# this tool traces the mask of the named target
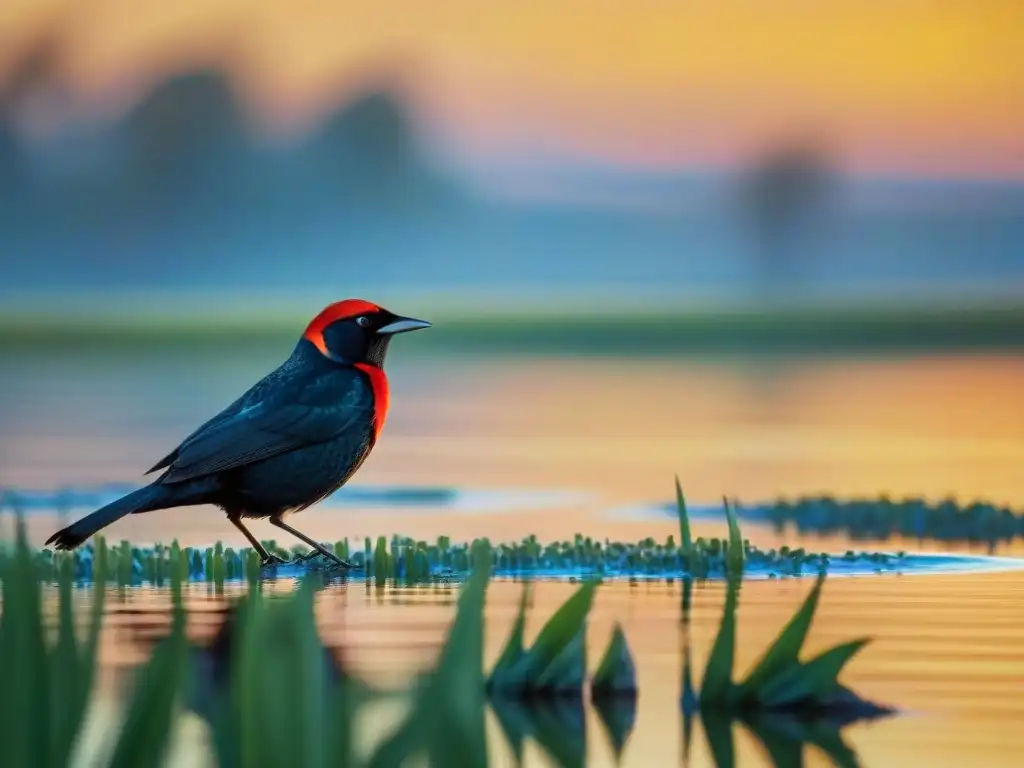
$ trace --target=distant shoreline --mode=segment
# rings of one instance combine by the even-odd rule
[[[416,341],[417,351],[578,354],[670,354],[732,352],[754,353],[871,351],[1024,350],[1024,301],[1004,301],[954,303],[936,302],[936,306],[883,304],[843,305],[839,302],[794,308],[783,303],[758,307],[642,312],[625,308],[600,314],[579,310],[545,311],[542,307],[521,312],[439,312],[428,315],[436,327]],[[216,348],[286,343],[295,339],[308,318],[292,310],[271,314],[243,312],[215,315],[185,312],[179,317],[111,312],[102,315],[79,313],[0,312],[0,348],[7,350],[46,348],[130,350],[142,347],[185,345]]]

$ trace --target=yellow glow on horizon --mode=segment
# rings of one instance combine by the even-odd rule
[[[371,2],[200,0],[94,0],[75,20],[68,72],[85,91],[152,77],[187,60],[225,53],[248,94],[271,115],[301,119],[329,106],[349,71],[393,59],[409,62],[417,92],[431,117],[464,141],[486,148],[518,143],[544,143],[636,161],[724,159],[777,130],[806,125],[826,128],[857,164],[1000,174],[1024,174],[1024,6],[1017,0],[780,0],[525,0],[485,3],[474,0],[378,0]],[[0,38],[14,36],[56,3],[43,0],[7,0],[0,12]]]

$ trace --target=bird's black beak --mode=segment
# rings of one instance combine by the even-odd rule
[[[392,335],[431,327],[431,323],[419,319],[404,317],[395,317],[391,322],[377,329],[376,333],[379,335]]]

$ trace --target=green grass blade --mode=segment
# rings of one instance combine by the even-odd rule
[[[324,670],[325,649],[319,637],[314,612],[315,582],[311,576],[303,580],[291,606],[292,612],[290,627],[295,634],[296,688],[297,695],[292,702],[292,716],[299,742],[293,754],[299,764],[313,768],[326,765],[328,736],[328,726],[325,709],[330,703]]]
[[[185,641],[183,629],[175,628],[170,637],[163,640],[141,672],[134,691],[109,768],[133,768],[140,765],[161,765],[168,751],[175,714],[175,703],[182,684],[185,660]]]
[[[483,668],[484,612],[486,593],[490,577],[490,556],[484,544],[475,548],[474,568],[459,598],[456,616],[443,648],[435,673],[416,706],[430,715],[433,726],[427,730],[427,751],[433,765],[457,765],[469,768],[485,767],[488,763],[486,735],[486,705]]]
[[[733,718],[727,714],[719,711],[702,711],[701,719],[714,766],[718,768],[735,768],[736,763],[733,730]]]
[[[229,716],[225,725],[228,732],[225,737],[238,739],[234,752],[239,758],[239,765],[244,766],[259,765],[262,751],[269,738],[260,723],[261,697],[265,695],[264,678],[258,663],[259,659],[260,640],[263,635],[266,616],[265,599],[261,590],[253,587],[250,580],[250,589],[236,607],[236,622],[232,639],[231,674],[229,689]],[[252,550],[247,568],[251,568],[253,555],[258,560],[258,555]]]
[[[324,755],[323,768],[352,768],[357,765],[355,754],[355,724],[356,712],[365,699],[365,695],[356,681],[346,676],[331,694],[331,704],[327,718],[327,730],[330,734],[328,751]]]
[[[768,718],[759,717],[744,723],[755,738],[761,742],[773,766],[784,768],[791,766],[798,768],[804,765],[804,742],[798,735],[787,730],[772,728]]]
[[[530,585],[527,581],[523,586],[518,612],[502,652],[492,670],[487,686],[502,687],[513,685],[510,674],[524,654],[524,643],[526,619],[526,611],[529,599]]]
[[[392,734],[379,744],[367,760],[364,768],[393,768],[406,765],[409,759],[420,752],[423,744],[423,731],[424,721],[420,713],[414,709]]]
[[[46,765],[50,754],[51,719],[49,663],[45,639],[38,568],[28,545],[23,517],[17,513],[14,552],[3,582],[2,623],[3,647],[2,686],[4,699],[2,731],[4,765]]]
[[[756,697],[764,685],[779,673],[798,662],[800,651],[806,639],[818,602],[825,577],[824,572],[818,576],[816,583],[800,609],[793,616],[741,686],[741,696],[745,697],[749,696]]]
[[[84,711],[91,696],[97,661],[99,642],[103,624],[106,595],[106,580],[109,572],[108,555],[105,539],[101,536],[97,536],[94,543],[93,560],[93,577],[92,601],[89,630],[81,654],[81,671],[74,693],[76,707]]]
[[[58,640],[51,654],[51,694],[53,725],[51,737],[51,763],[56,766],[66,765],[84,714],[84,707],[79,705],[75,692],[78,688],[83,661],[79,656],[75,631],[72,598],[73,561],[71,556],[60,554],[58,564]]]
[[[561,695],[581,695],[586,676],[587,663],[586,632],[586,620],[584,619],[579,631],[540,674],[537,678],[535,686],[538,690],[551,691]]]
[[[604,696],[636,691],[636,676],[635,665],[622,626],[616,621],[611,639],[594,675],[591,682],[592,696]]]
[[[618,697],[598,698],[593,700],[593,707],[596,718],[604,731],[615,758],[617,765],[621,763],[623,753],[636,725],[637,713],[637,701],[635,697],[619,696]]]
[[[132,768],[139,765],[161,765],[168,752],[176,713],[175,703],[185,684],[188,643],[186,633],[186,620],[181,593],[181,583],[188,575],[179,570],[172,573],[172,629],[168,637],[161,641],[148,662],[140,671],[121,731],[108,768]]]
[[[732,674],[735,652],[736,612],[740,582],[736,579],[729,579],[728,584],[725,605],[719,630],[709,655],[701,685],[700,702],[702,706],[723,707],[728,703],[732,688]]]
[[[871,638],[861,638],[856,640],[841,644],[827,650],[805,663],[790,666],[766,682],[762,689],[758,692],[759,699],[767,706],[780,706],[797,702],[814,700],[834,691],[839,687],[838,678],[845,665],[869,642]]]
[[[859,768],[860,764],[856,753],[843,739],[839,729],[830,727],[825,723],[809,724],[805,738],[806,742],[815,746],[828,757],[836,768]]]
[[[585,583],[552,615],[539,634],[525,658],[527,680],[537,680],[583,629],[592,604],[599,581],[594,580]]]
[[[525,705],[513,697],[498,697],[490,700],[490,706],[513,755],[515,766],[523,766],[524,745],[529,731],[527,723],[527,716],[523,711]]]
[[[426,749],[429,766],[457,765],[472,768],[485,768],[488,763],[483,662],[484,606],[490,575],[490,558],[483,543],[474,546],[474,567],[459,596],[455,618],[444,641],[436,668],[424,676],[415,695],[412,710],[402,724],[372,754],[367,764],[368,768],[387,768],[405,764],[408,758]]]
[[[546,754],[553,765],[559,768],[583,768],[587,764],[586,735],[586,715],[582,699],[574,699],[566,701],[538,701],[525,708],[530,737]]]
[[[729,543],[726,561],[726,570],[728,575],[734,578],[738,578],[742,575],[744,567],[744,550],[742,536],[735,513],[727,499],[723,498],[729,533]]]
[[[692,536],[688,517],[688,513],[684,496],[678,475],[675,478],[677,510],[680,528],[680,538],[682,550],[684,557],[688,557],[693,548]]]

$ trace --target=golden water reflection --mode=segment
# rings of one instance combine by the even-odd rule
[[[875,640],[847,668],[844,681],[868,699],[899,707],[905,715],[849,728],[843,734],[865,765],[1013,765],[1024,746],[1024,731],[1016,727],[1024,715],[1024,657],[1019,653],[1024,632],[1024,574],[1019,572],[962,576],[877,576],[831,579],[827,584],[805,653],[867,634]],[[636,658],[640,690],[636,727],[623,753],[623,766],[679,764],[682,735],[679,705],[681,670],[680,584],[611,582],[600,588],[588,630],[591,669],[608,640],[614,621],[622,622]],[[453,614],[456,589],[448,586],[386,589],[354,583],[326,588],[318,599],[318,618],[325,641],[370,682],[398,687],[433,659]],[[807,594],[811,579],[745,583],[740,600],[737,670],[749,668]],[[105,666],[124,670],[140,660],[165,619],[166,594],[138,588],[110,608],[161,612],[146,628],[136,615],[112,615],[101,653]],[[697,586],[689,638],[698,679],[717,628],[725,594],[721,583]],[[507,581],[493,582],[488,595],[486,663],[495,661],[516,613],[521,586]],[[533,635],[575,587],[565,583],[544,583],[535,588],[527,636]],[[201,585],[190,591],[191,633],[198,639],[208,637],[214,625],[211,610],[222,604]],[[603,730],[589,711],[587,725],[588,765],[611,766],[615,762]],[[401,706],[387,702],[367,715],[364,735],[369,743],[383,737],[401,714]],[[758,744],[740,729],[736,734],[739,765],[769,765]],[[191,760],[203,747],[203,729],[186,729],[181,754]],[[694,740],[690,766],[713,766],[702,735]],[[499,765],[508,765],[506,747],[497,727],[491,727],[490,741]],[[546,764],[535,747],[528,750],[528,765]],[[288,591],[295,582],[271,584],[270,589]],[[829,764],[810,756],[807,765]]]
[[[935,499],[948,495],[1024,506],[1024,356],[988,356],[677,360],[641,359],[519,358],[426,360],[397,356],[389,365],[393,404],[382,442],[358,474],[359,484],[418,484],[478,488],[573,488],[594,491],[610,501],[658,499],[678,471],[692,501],[713,502],[725,493],[748,501],[804,493],[922,495]],[[0,372],[0,396],[5,404],[0,433],[0,485],[34,487],[141,480],[141,472],[277,363],[282,350],[201,360],[202,378],[175,353],[81,364],[73,360],[28,361]],[[177,535],[173,516],[163,518],[166,536]]]

